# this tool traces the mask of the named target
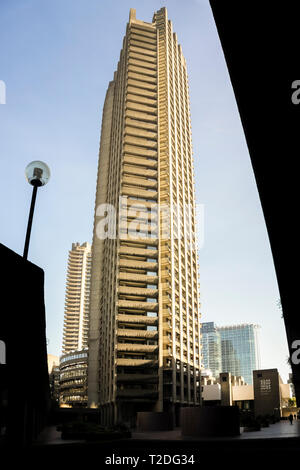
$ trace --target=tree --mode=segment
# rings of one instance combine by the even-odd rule
[[[289,398],[288,401],[288,406],[291,407],[297,407],[296,400],[296,399],[294,396],[293,398]]]

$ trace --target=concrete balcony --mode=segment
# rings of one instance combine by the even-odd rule
[[[152,249],[147,249],[139,248],[135,246],[131,246],[121,245],[119,249],[119,253],[122,254],[136,255],[143,256],[150,258],[157,258],[158,256],[158,251],[157,249],[151,250]]]
[[[133,84],[131,80],[131,83],[128,83],[127,90],[128,93],[131,93],[135,95],[138,95],[152,99],[156,99],[157,101],[158,96],[155,87],[156,86],[148,88],[148,86],[143,88],[136,86],[138,85],[137,83]],[[150,62],[148,63],[153,63],[155,62],[155,58],[148,56],[144,56],[146,60]],[[142,57],[138,54],[134,53],[130,53],[129,56],[133,56],[133,55]]]
[[[127,174],[141,176],[152,178],[157,178],[158,174],[159,173],[155,170],[142,168],[128,165],[125,164],[122,169],[123,174]]]
[[[154,312],[158,311],[158,303],[150,302],[143,302],[128,300],[118,300],[117,305],[120,308],[129,309],[133,309],[149,311]]]
[[[146,359],[131,359],[120,358],[116,359],[116,366],[133,367],[154,367],[158,366],[158,360]]]
[[[128,67],[128,72],[130,73],[139,74],[147,76],[146,81],[150,81],[151,83],[155,83],[156,81],[157,71],[154,69],[147,68],[138,66],[131,64],[129,64]],[[148,77],[148,76],[152,78],[151,79],[149,78]]]
[[[158,381],[158,377],[157,373],[153,374],[117,374],[117,381],[120,382],[132,382],[139,383],[144,382],[153,383],[157,383]]]
[[[125,117],[128,118],[133,119],[140,120],[146,123],[148,122],[150,123],[157,124],[157,115],[143,112],[136,111],[128,109],[126,109],[126,112]],[[133,75],[137,75],[132,73],[132,78],[136,78]]]
[[[147,188],[156,189],[157,187],[157,181],[149,180],[151,179],[142,178],[135,176],[130,176],[124,175],[121,179],[121,184],[126,184],[140,188]]]
[[[144,245],[154,246],[157,247],[158,245],[158,239],[154,237],[141,237],[137,239],[134,242],[135,245],[139,244]],[[128,200],[128,202],[129,204],[131,200]],[[122,238],[121,239],[122,241]]]
[[[141,121],[137,121],[132,119],[128,117],[126,117],[125,120],[125,125],[128,126],[134,126],[134,128],[156,132],[157,132],[157,124],[153,123],[145,122]],[[156,86],[145,84],[143,85],[147,85],[143,87],[145,88],[149,86],[149,88],[155,90],[156,88]],[[128,84],[133,83],[133,80],[128,79]]]
[[[83,382],[81,383],[76,383],[75,380],[83,380],[83,375],[79,375],[79,374],[75,376],[74,376],[64,379],[60,379],[60,389],[66,389],[71,387],[74,388],[79,388],[79,389],[83,388],[84,384]],[[85,380],[85,377],[84,378]]]
[[[140,324],[157,326],[158,324],[158,317],[152,317],[144,315],[140,315],[122,314],[117,314],[117,321],[123,323]]]
[[[118,329],[117,332],[117,336],[120,338],[138,338],[153,339],[157,339],[158,335],[158,331],[139,330],[129,329]]]
[[[121,259],[119,261],[119,266],[125,268],[125,267],[133,269],[141,269],[151,271],[157,271],[158,267],[158,263],[156,262],[146,262],[133,260]]]
[[[145,296],[149,297],[154,298],[158,296],[158,289],[143,288],[133,287],[123,286],[119,286],[118,289],[118,294],[133,295]]]
[[[65,303],[65,309],[68,310],[68,313],[74,313],[79,312],[80,308],[80,303],[76,303],[75,306],[74,306],[70,301]]]
[[[157,132],[154,132],[150,130],[139,129],[135,127],[126,126],[124,130],[124,135],[131,135],[135,137],[139,137],[141,138],[157,140],[157,136],[158,136]],[[146,91],[140,90],[140,92],[143,93],[147,93]],[[139,90],[140,89],[135,88],[135,90]],[[129,89],[132,87],[128,87]],[[154,94],[156,93],[151,93]]]
[[[158,276],[141,274],[131,273],[120,272],[118,275],[119,280],[125,281],[140,282],[144,282],[150,284],[157,284],[158,282]]]
[[[138,53],[145,55],[148,55],[156,57],[157,53],[156,52],[156,48],[152,49],[154,50],[146,49],[146,50],[142,47],[137,46],[131,43],[130,44],[129,52],[130,51]]]
[[[150,38],[143,36],[142,40],[141,41],[141,36],[132,32],[130,35],[129,43],[130,45],[130,49],[131,51],[134,46],[138,47],[139,46],[142,50],[143,51],[147,51],[148,53],[148,49],[151,51],[156,51],[156,42],[153,38],[152,41]]]
[[[142,37],[143,42],[144,42],[155,45],[156,43],[156,38],[154,35],[150,35],[149,32],[147,35],[143,34],[143,39]],[[142,39],[140,37],[139,30],[137,33],[136,28],[135,30],[131,30],[130,39],[134,39],[138,40]]]
[[[127,229],[129,238],[136,238],[140,237],[140,232],[153,232],[151,233],[157,232],[158,228],[156,215],[155,213],[151,219],[150,213],[148,218],[147,213],[143,212],[145,215],[143,219],[141,212],[140,214],[138,210],[131,210],[131,209],[127,211],[128,216],[126,219],[122,213],[121,221],[119,225],[120,229]],[[132,230],[136,231],[136,233],[131,233]]]
[[[120,229],[124,229],[130,232],[128,234],[129,239],[132,239],[133,241],[140,236],[140,232],[138,231],[153,233],[157,233],[158,228],[156,220],[152,221],[151,222],[150,220],[151,224],[145,223],[139,218],[135,219],[132,219],[122,220],[119,225]],[[137,231],[135,232],[137,233],[132,233],[131,230]]]
[[[133,398],[152,398],[153,400],[157,398],[158,396],[158,391],[146,390],[140,389],[142,390],[136,389],[128,389],[126,390],[117,390],[117,397],[128,398],[132,399]]]
[[[154,160],[150,160],[146,158],[142,157],[138,157],[133,155],[125,154],[124,157],[124,163],[133,164],[139,166],[146,167],[151,169],[155,168],[156,169],[158,165],[156,159]]]
[[[121,191],[122,195],[127,196],[140,197],[146,199],[158,200],[157,199],[158,195],[157,191],[153,191],[149,190],[141,189],[138,187],[133,188],[131,187],[127,187],[123,185]],[[143,203],[143,201],[140,202]]]
[[[157,141],[155,140],[145,138],[141,137],[136,137],[132,135],[125,135],[124,142],[125,144],[137,146],[147,148],[145,149],[150,149],[157,150]]]
[[[137,344],[131,343],[133,344],[122,343],[118,343],[117,346],[117,350],[120,352],[133,352],[150,353],[154,353],[158,351],[158,345],[151,345]]]
[[[129,154],[134,155],[146,157],[157,158],[157,151],[148,149],[134,145],[125,144],[124,147],[124,152]]]
[[[137,103],[139,103],[142,105],[153,107],[157,107],[157,100],[152,98],[146,97],[142,95],[133,93],[128,93],[127,96],[127,100],[130,101]]]

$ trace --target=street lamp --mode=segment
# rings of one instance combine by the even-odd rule
[[[24,247],[23,258],[27,260],[31,230],[34,211],[37,192],[38,187],[43,186],[49,181],[50,177],[50,170],[48,166],[44,162],[38,161],[33,161],[27,165],[25,171],[25,175],[27,180],[33,187],[31,203],[28,221],[25,243]]]

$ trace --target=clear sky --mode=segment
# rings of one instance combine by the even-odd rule
[[[39,189],[28,259],[44,268],[47,324],[48,352],[57,355],[61,353],[67,256],[73,242],[92,241],[93,217],[102,108],[107,87],[117,64],[130,8],[136,8],[138,19],[151,22],[154,11],[165,5],[186,58],[189,76],[197,202],[204,205],[204,243],[199,252],[202,321],[215,321],[218,326],[251,321],[260,324],[262,368],[278,368],[283,379],[287,379],[289,368],[286,363],[288,352],[283,320],[277,304],[279,293],[267,234],[249,155],[227,69],[208,0],[137,0],[46,0],[2,0],[0,4],[0,79],[6,83],[6,105],[0,104],[0,145],[1,167],[0,241],[22,255],[31,195],[31,188],[24,178],[24,169],[31,160],[43,160],[51,167],[52,175],[47,187]]]

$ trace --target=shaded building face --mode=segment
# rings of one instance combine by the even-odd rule
[[[139,410],[164,410],[181,403],[199,404],[200,332],[196,246],[195,241],[195,206],[188,82],[185,60],[165,8],[154,14],[152,24],[135,19],[135,10],[131,11],[117,69],[107,91],[103,112],[95,212],[92,260],[89,348],[89,406],[103,406],[107,420],[125,419]]]
[[[265,370],[257,370],[253,371],[253,378],[255,405],[255,414],[256,416],[269,414],[270,415],[276,414],[274,415],[280,416],[282,403],[281,396],[280,385],[282,382],[277,369],[269,369]]]

